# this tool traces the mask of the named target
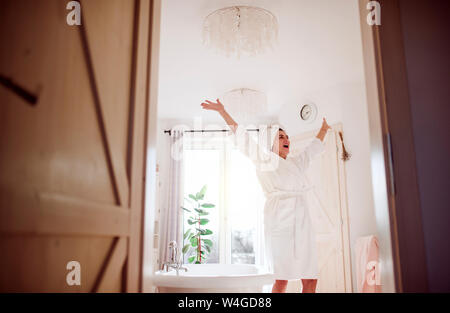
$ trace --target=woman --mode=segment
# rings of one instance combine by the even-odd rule
[[[325,150],[323,141],[330,127],[324,117],[322,126],[319,132],[312,142],[298,156],[288,157],[290,145],[289,136],[280,128],[272,143],[272,152],[279,158],[277,166],[271,170],[263,171],[257,167],[257,176],[266,197],[266,203],[264,209],[265,244],[267,253],[267,260],[275,276],[275,283],[271,292],[285,292],[289,280],[302,280],[302,293],[315,293],[318,275],[318,264],[313,230],[305,194],[311,187],[306,185],[305,172],[313,158]],[[226,111],[218,98],[216,103],[207,100],[201,104],[203,109],[217,111],[223,118],[235,134],[239,126]]]

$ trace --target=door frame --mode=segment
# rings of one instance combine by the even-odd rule
[[[424,240],[421,217],[412,129],[411,112],[408,96],[408,88],[398,0],[379,0],[382,10],[382,26],[368,26],[366,18],[368,13],[367,6],[370,0],[358,0],[359,4],[360,19],[369,121],[372,179],[377,230],[379,235],[382,292],[428,291],[426,271]],[[143,252],[144,256],[142,267],[143,292],[151,290],[151,276],[153,272],[153,238],[154,230],[155,200],[147,196],[155,194],[156,161],[158,74],[159,45],[161,10],[161,0],[151,0],[152,11],[150,68],[149,75],[149,106],[147,110],[145,199]],[[389,102],[397,104],[388,106]]]
[[[359,0],[360,17],[363,48],[371,143],[371,151],[372,179],[378,232],[380,236],[381,279],[383,292],[424,292],[428,291],[424,241],[418,185],[411,112],[399,4],[399,0],[379,0],[381,7],[381,25],[369,26],[366,19],[368,12],[367,7],[369,0]]]
[[[141,273],[141,292],[155,292],[155,288],[152,281],[157,257],[154,250],[157,245],[155,241],[155,218],[157,210],[156,192],[157,172],[157,155],[156,151],[157,147],[157,137],[158,127],[157,112],[158,96],[159,74],[160,27],[161,23],[161,0],[149,0],[151,9],[150,16],[151,16],[149,46],[147,78],[147,106],[145,115],[146,119],[145,141],[144,192],[143,199],[142,234],[143,238],[141,248],[142,254]]]

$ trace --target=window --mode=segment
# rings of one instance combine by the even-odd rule
[[[213,231],[212,240],[213,246],[206,263],[249,264],[263,264],[263,217],[264,195],[257,179],[253,163],[239,151],[229,144],[224,136],[213,140],[204,141],[200,145],[187,136],[184,153],[184,194],[197,193],[206,184],[207,190],[204,201],[212,203],[217,207],[207,210],[211,213],[207,216],[210,221],[207,227]],[[187,222],[188,213],[185,212],[185,229],[190,226]],[[187,255],[184,260],[187,262]]]
[[[232,149],[230,152],[230,157],[226,165],[228,175],[226,192],[229,226],[231,237],[231,263],[262,264],[262,214],[264,203],[264,195],[257,179],[255,170],[252,162],[238,150]]]
[[[211,213],[207,216],[210,221],[207,225],[207,228],[213,231],[212,237],[213,245],[207,261],[207,263],[219,263],[220,240],[219,236],[220,228],[220,196],[221,158],[220,150],[215,150],[211,149],[207,150],[187,149],[184,153],[184,191],[185,195],[190,194],[194,194],[200,190],[204,185],[207,185],[207,191],[205,197],[205,201],[216,205],[216,207],[208,210]],[[190,214],[185,211],[184,226],[183,234],[187,228],[192,228],[187,222],[187,218]],[[187,263],[187,256],[184,256],[185,263]]]

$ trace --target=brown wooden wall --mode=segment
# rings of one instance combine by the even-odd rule
[[[81,1],[82,26],[69,26],[66,22],[68,0],[12,0],[2,1],[0,12],[0,73],[3,83],[0,87],[0,292],[47,292],[138,291],[140,287],[141,263],[141,225],[144,172],[144,148],[146,113],[148,98],[148,52],[151,0],[93,0]],[[68,286],[66,281],[68,261],[78,261],[81,265],[81,286]],[[11,83],[21,87],[37,97],[37,104],[29,103],[12,90]]]

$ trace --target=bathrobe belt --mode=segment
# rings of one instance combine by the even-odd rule
[[[302,251],[300,251],[299,242],[301,230],[303,219],[301,218],[304,214],[304,210],[309,209],[304,205],[298,205],[297,200],[296,199],[294,212],[295,216],[294,231],[294,254],[296,258],[300,257]],[[280,190],[268,193],[266,196],[267,200],[270,200],[275,198],[282,199],[292,198],[297,198],[306,194],[306,193],[315,187],[311,186],[295,191],[282,191]]]

